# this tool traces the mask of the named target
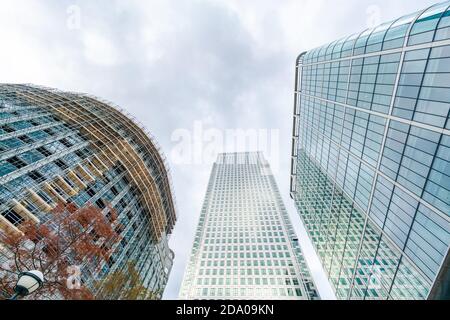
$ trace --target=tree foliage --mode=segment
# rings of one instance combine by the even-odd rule
[[[78,266],[95,274],[103,263],[109,260],[113,251],[113,245],[119,241],[117,215],[113,208],[109,207],[109,213],[106,218],[99,208],[91,205],[81,208],[76,207],[73,203],[59,203],[50,213],[50,219],[46,222],[38,224],[30,221],[23,223],[20,227],[20,233],[12,230],[0,230],[0,262],[4,261],[0,266],[0,286],[4,294],[11,295],[20,273],[31,270],[38,270],[43,273],[45,280],[42,288],[33,293],[29,298],[34,299],[93,299],[93,295],[89,289],[82,284],[78,287],[74,288],[68,285],[68,279],[72,276],[70,266]]]
[[[142,282],[141,278],[134,262],[129,262],[124,270],[119,270],[111,273],[104,279],[96,283],[97,292],[95,298],[101,300],[155,300],[159,298],[159,292],[155,292],[145,287]]]

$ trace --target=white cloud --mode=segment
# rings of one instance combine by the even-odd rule
[[[84,47],[84,55],[87,60],[91,63],[96,64],[102,66],[112,66],[116,65],[119,61],[119,51],[116,47],[113,42],[103,35],[94,31],[86,31],[83,36],[82,40]]]

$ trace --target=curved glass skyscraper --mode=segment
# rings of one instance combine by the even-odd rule
[[[449,298],[450,190],[450,1],[432,6],[422,11],[345,38],[300,55],[297,62],[291,194],[338,298],[343,299],[430,299]]]
[[[58,202],[71,202],[81,207],[89,203],[94,204],[107,216],[111,205],[117,212],[119,222],[125,227],[120,232],[121,239],[110,261],[101,268],[100,276],[103,277],[116,270],[121,270],[130,262],[134,262],[144,286],[161,296],[169,276],[174,256],[168,245],[168,239],[176,220],[176,215],[169,173],[160,149],[149,135],[118,108],[90,96],[28,85],[0,85],[0,227],[18,231],[23,223],[28,220],[44,223],[52,219],[49,213]],[[83,279],[88,284],[93,280],[88,277]]]

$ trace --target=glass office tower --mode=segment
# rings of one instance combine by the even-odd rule
[[[315,299],[319,298],[302,253],[297,239],[268,163],[264,158],[262,153],[228,153],[219,155],[213,167],[189,263],[186,270],[180,293],[180,299],[224,299],[228,300],[275,299]]]
[[[292,165],[291,194],[338,298],[343,299],[430,299],[449,298],[448,258],[450,239],[450,24],[450,2],[445,2],[366,31],[348,37],[300,55],[297,62]]]
[[[26,221],[51,224],[51,211],[57,203],[73,203],[79,207],[89,204],[97,205],[107,217],[112,206],[117,213],[122,229],[118,229],[121,239],[108,263],[102,266],[100,274],[91,274],[87,267],[82,269],[82,279],[89,287],[94,277],[103,277],[117,270],[126,270],[127,262],[133,262],[144,286],[161,297],[171,269],[174,256],[168,245],[168,236],[172,231],[176,218],[169,173],[163,156],[154,139],[120,110],[108,103],[89,96],[28,85],[0,85],[0,228],[20,232],[21,225]]]

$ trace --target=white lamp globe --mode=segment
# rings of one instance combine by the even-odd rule
[[[31,294],[41,287],[44,281],[44,277],[41,271],[34,270],[30,271],[24,272],[19,275],[19,279],[17,284],[15,288],[16,293],[17,293],[22,296],[30,295]]]

